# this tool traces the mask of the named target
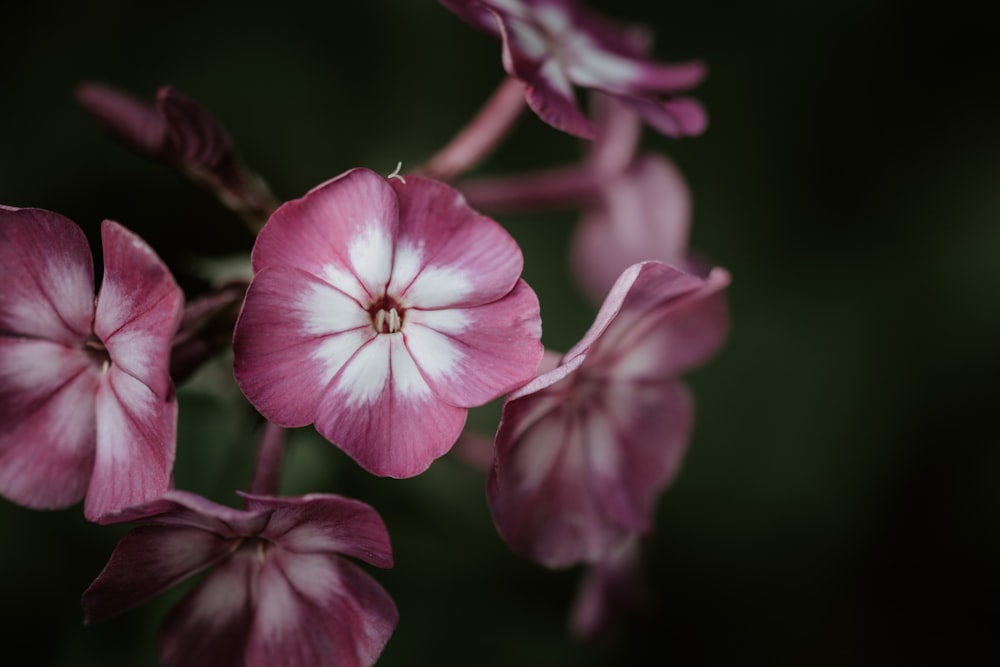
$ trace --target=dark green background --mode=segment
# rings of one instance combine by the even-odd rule
[[[650,583],[658,604],[651,618],[633,623],[615,645],[584,649],[569,641],[564,626],[577,572],[550,573],[513,557],[494,533],[485,504],[482,474],[446,457],[413,481],[374,480],[307,429],[295,434],[289,453],[285,492],[328,491],[361,497],[382,512],[393,537],[397,566],[376,575],[398,602],[402,619],[380,665],[983,664],[997,659],[998,453],[996,421],[1000,264],[1000,102],[990,24],[956,2],[920,14],[907,2],[593,2],[617,18],[652,25],[661,59],[703,58],[712,72],[699,93],[712,118],[704,137],[675,143],[647,132],[645,145],[673,156],[687,176],[695,196],[694,248],[731,270],[732,339],[717,360],[691,376],[700,414],[685,470],[658,506],[658,528],[650,544]],[[287,0],[279,3],[221,2],[194,5],[54,2],[5,8],[0,53],[0,204],[57,210],[82,224],[94,240],[101,218],[114,218],[139,232],[159,251],[192,293],[201,285],[187,270],[191,257],[247,249],[251,241],[236,218],[166,168],[133,156],[100,130],[73,102],[72,88],[83,79],[109,82],[147,97],[167,82],[198,99],[227,124],[243,155],[287,199],[355,165],[389,173],[398,161],[413,167],[446,141],[500,80],[499,47],[429,0],[312,3]],[[77,598],[101,568],[122,530],[86,524],[79,509],[34,513],[1,501],[0,506],[0,663],[9,666],[155,665],[155,628],[178,592],[98,626],[84,628]],[[177,483],[226,503],[246,483],[256,435],[241,402],[192,387],[182,389]],[[565,243],[575,215],[500,217],[525,248],[525,276],[540,295],[547,345],[564,350],[582,334],[594,314],[565,276]],[[481,173],[498,173],[574,159],[578,145],[529,116]]]

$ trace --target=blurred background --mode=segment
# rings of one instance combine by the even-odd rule
[[[495,534],[485,502],[484,474],[449,456],[412,481],[374,480],[308,428],[291,435],[283,492],[340,492],[372,503],[389,524],[397,565],[374,573],[400,606],[401,621],[380,665],[909,664],[991,664],[1000,658],[997,640],[1000,452],[996,422],[1000,265],[1000,102],[994,28],[958,3],[926,13],[890,0],[799,3],[776,0],[696,3],[592,0],[590,4],[618,20],[652,27],[660,60],[704,59],[711,75],[698,92],[712,120],[705,136],[677,142],[646,132],[643,145],[675,159],[694,192],[693,248],[732,272],[730,342],[717,359],[689,377],[699,410],[685,469],[658,505],[657,528],[648,545],[648,578],[655,606],[649,616],[629,622],[616,642],[585,647],[571,642],[565,626],[579,571],[550,572],[513,556]],[[102,218],[116,219],[140,233],[163,256],[190,295],[206,287],[192,269],[197,259],[248,251],[252,241],[237,217],[167,168],[131,154],[77,107],[72,90],[82,80],[107,82],[149,99],[166,82],[197,99],[227,126],[245,160],[286,200],[355,165],[389,174],[399,160],[413,168],[446,142],[502,79],[498,46],[431,1],[341,2],[85,3],[58,1],[6,7],[0,51],[0,204],[56,210],[81,224],[94,242]],[[84,628],[78,596],[102,568],[123,529],[89,525],[79,509],[35,513],[0,500],[1,664],[13,666],[155,666],[156,629],[182,588],[106,623]],[[246,486],[258,433],[224,360],[181,389],[177,484],[228,504]],[[568,277],[565,245],[578,216],[568,213],[498,217],[524,247],[526,278],[540,294],[547,346],[565,350],[582,335],[595,313]],[[526,114],[507,143],[476,174],[500,174],[577,159],[580,145]],[[469,418],[486,433],[494,427],[495,405]]]

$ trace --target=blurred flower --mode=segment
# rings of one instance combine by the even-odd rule
[[[349,665],[364,667],[375,663],[397,624],[399,614],[391,598],[373,578],[340,555],[354,557],[381,568],[393,566],[388,533],[376,511],[362,502],[334,495],[316,494],[293,498],[246,495],[246,511],[221,506],[188,492],[169,491],[160,499],[118,514],[113,520],[142,522],[119,542],[105,568],[82,596],[86,622],[102,621],[146,601],[202,570],[213,568],[167,617],[161,634],[160,655],[164,667],[208,665],[215,667],[271,667],[275,665]]]
[[[86,495],[85,516],[92,521],[109,512],[155,498],[168,488],[175,454],[177,406],[168,370],[171,341],[180,321],[183,296],[164,264],[141,239],[113,221],[103,222],[104,281],[95,300],[93,262],[84,233],[71,220],[44,210],[0,207],[0,350],[0,495],[31,508],[58,508],[74,504]]]
[[[570,616],[570,629],[574,636],[581,641],[598,641],[612,637],[625,620],[648,610],[651,605],[650,592],[644,580],[640,538],[634,535],[625,538],[611,549],[606,557],[585,569]]]
[[[497,223],[471,210],[456,191],[440,183],[412,176],[387,180],[368,170],[355,169],[280,207],[257,239],[252,258],[255,272],[234,334],[235,374],[242,391],[265,417],[286,428],[315,423],[319,432],[375,475],[398,477],[416,476],[451,448],[460,433],[469,407],[480,405],[531,380],[541,356],[539,305],[533,291],[519,278],[523,261],[518,245]]]
[[[605,560],[622,539],[649,531],[654,501],[678,471],[692,424],[692,404],[687,390],[675,377],[713,356],[726,336],[726,311],[720,292],[730,281],[727,272],[716,268],[705,280],[658,262],[646,262],[629,267],[616,282],[588,333],[550,370],[507,397],[496,439],[495,462],[488,482],[488,499],[498,530],[513,551],[549,567],[564,567],[581,562],[594,563]]]
[[[576,0],[440,0],[444,5],[468,22],[500,38],[503,44],[503,65],[508,74],[527,83],[525,95],[528,104],[545,122],[558,129],[585,138],[594,138],[598,133],[578,106],[573,86],[605,92],[631,108],[656,129],[669,136],[677,137],[697,135],[705,130],[707,119],[702,106],[692,98],[675,96],[698,85],[705,76],[705,66],[696,62],[673,65],[660,64],[650,59],[645,38],[635,31],[623,31],[602,17],[587,10]]]
[[[263,181],[247,169],[238,158],[228,134],[220,122],[194,100],[166,85],[157,91],[155,106],[147,104],[115,88],[100,84],[87,83],[77,87],[78,102],[127,144],[142,153],[163,160],[181,171],[193,181],[215,193],[224,204],[254,224],[262,224],[278,204]]]

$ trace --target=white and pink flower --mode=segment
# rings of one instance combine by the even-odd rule
[[[234,333],[235,377],[248,399],[270,420],[287,428],[315,423],[317,430],[373,474],[406,478],[420,473],[453,445],[463,427],[468,408],[485,403],[530,381],[542,354],[539,306],[533,291],[519,278],[524,260],[515,241],[495,222],[470,209],[458,192],[439,182],[411,176],[387,179],[365,169],[354,169],[279,207],[259,236],[251,258],[255,274]]]
[[[666,135],[676,137],[698,135],[707,127],[707,117],[700,103],[691,98],[679,95],[697,86],[707,73],[703,64],[696,62],[668,65],[655,62],[649,57],[646,39],[637,32],[623,30],[582,6],[578,0],[440,0],[443,4],[469,23],[500,38],[503,44],[503,65],[509,75],[526,83],[525,97],[528,104],[543,121],[558,129],[583,138],[594,138],[599,133],[579,107],[573,87],[605,92],[630,107],[649,124]]]
[[[93,261],[84,232],[67,218],[44,210],[0,207],[0,354],[0,495],[30,508],[59,508],[74,504],[86,495],[85,516],[93,521],[110,512],[157,497],[169,487],[176,445],[177,406],[168,369],[171,343],[181,317],[183,295],[163,263],[142,239],[118,224],[107,220],[101,227],[105,263],[103,284],[95,300]]]
[[[716,268],[705,280],[656,261],[630,266],[615,283],[589,332],[554,367],[508,397],[496,438],[495,460],[488,482],[488,499],[498,531],[514,552],[552,568],[605,561],[622,540],[650,531],[655,500],[677,473],[686,447],[693,418],[693,404],[678,375],[714,355],[726,336],[727,318],[721,291],[730,281],[727,272]]]

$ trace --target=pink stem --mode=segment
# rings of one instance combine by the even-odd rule
[[[277,495],[279,489],[281,469],[285,440],[285,429],[267,421],[265,425],[258,452],[257,459],[250,488],[250,493],[264,495]]]
[[[581,207],[595,201],[599,194],[599,180],[593,171],[582,165],[571,165],[512,176],[477,179],[461,182],[457,186],[472,206],[494,212],[517,212]]]
[[[472,168],[487,156],[501,141],[513,125],[525,107],[524,98],[525,83],[507,76],[475,116],[454,138],[431,158],[419,171],[429,177],[444,181],[449,181]]]

